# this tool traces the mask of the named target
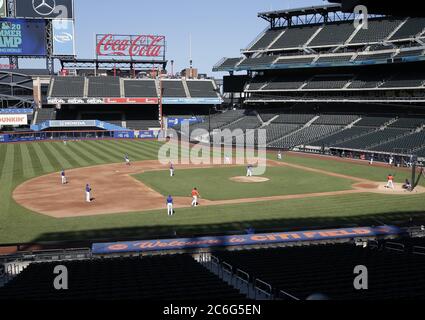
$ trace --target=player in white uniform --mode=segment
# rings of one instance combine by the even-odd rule
[[[170,177],[174,177],[174,173],[175,169],[174,170],[174,165],[171,161],[170,164],[170,170],[169,168],[170,172]]]
[[[130,160],[128,155],[126,153],[125,157],[125,161],[127,166],[130,166],[131,164]]]
[[[247,175],[245,176],[249,177],[252,177],[253,175],[253,167],[250,163],[247,167]]]
[[[277,157],[280,162],[282,159],[282,153],[283,152],[279,151]]]
[[[63,169],[61,172],[61,179],[62,185],[63,185],[67,184],[67,180],[66,177],[65,172]]]

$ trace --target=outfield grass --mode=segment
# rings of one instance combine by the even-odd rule
[[[14,188],[23,182],[34,177],[66,169],[90,166],[109,163],[123,162],[124,153],[128,153],[133,161],[156,159],[160,143],[152,141],[87,141],[83,142],[69,142],[66,146],[60,142],[49,142],[22,144],[0,144],[0,243],[4,244],[46,241],[116,239],[155,237],[165,235],[194,233],[198,234],[206,232],[211,233],[227,230],[234,231],[250,226],[257,228],[305,228],[327,226],[365,225],[387,223],[404,223],[411,217],[424,222],[425,203],[423,195],[401,196],[392,196],[376,194],[360,194],[319,198],[278,201],[211,207],[179,209],[173,218],[167,218],[165,210],[139,213],[125,213],[101,216],[57,219],[34,213],[16,204],[11,197]],[[286,156],[285,161],[325,170],[378,181],[383,181],[388,173],[386,169],[346,163],[330,160],[307,159],[294,156]],[[406,172],[396,178],[400,182],[405,178]],[[256,185],[258,190],[263,187]]]
[[[326,175],[304,171],[287,167],[268,167],[263,177],[271,180],[261,183],[242,183],[229,180],[237,176],[243,176],[246,172],[246,167],[229,167],[227,168],[211,168],[184,170],[176,170],[176,177],[170,178],[168,171],[155,171],[147,172],[134,176],[139,180],[165,196],[169,195],[178,196],[190,196],[191,191],[195,186],[199,190],[203,198],[213,201],[263,197],[285,195],[290,195],[336,191],[349,190],[354,182],[347,179],[331,177]]]

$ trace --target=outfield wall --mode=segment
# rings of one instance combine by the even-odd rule
[[[160,131],[145,130],[135,131],[105,131],[95,130],[97,131],[88,130],[86,131],[59,131],[37,132],[15,133],[0,134],[0,143],[32,142],[37,141],[52,141],[75,140],[88,140],[111,139],[156,139],[161,135]]]

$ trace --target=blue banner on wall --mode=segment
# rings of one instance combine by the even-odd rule
[[[227,236],[195,238],[156,240],[146,241],[126,242],[95,244],[91,245],[93,254],[108,254],[119,253],[140,252],[159,251],[174,250],[195,249],[221,247],[241,246],[248,245],[261,245],[309,241],[316,241],[360,238],[401,234],[398,227],[386,226],[373,228],[368,227],[360,228],[352,228],[295,232],[274,233],[266,234],[243,235]]]
[[[141,130],[143,131],[139,131],[138,138],[141,139],[154,139],[158,138],[159,134],[159,131],[145,130]]]
[[[7,108],[0,108],[0,114],[31,114],[33,113],[33,109],[25,109]]]
[[[59,19],[57,20],[53,20],[52,24],[53,30],[53,51],[54,55],[59,56],[75,56],[74,24],[74,20],[67,20]]]
[[[222,101],[221,99],[217,97],[218,98],[163,98],[163,104],[188,105],[219,105],[223,102]]]
[[[114,138],[119,139],[134,139],[135,137],[134,133],[133,131],[129,131],[125,132],[115,131],[114,134]]]
[[[174,127],[178,125],[181,125],[184,121],[188,121],[190,123],[188,124],[193,124],[201,122],[203,120],[195,117],[191,117],[193,118],[168,118],[167,123],[168,121],[168,127],[170,128]]]
[[[9,135],[5,134],[0,134],[0,143],[4,143],[9,141]]]
[[[44,56],[46,55],[46,25],[44,20],[16,19],[0,19],[0,55]]]

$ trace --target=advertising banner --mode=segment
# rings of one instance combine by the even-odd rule
[[[0,126],[10,126],[27,125],[28,123],[28,118],[26,114],[0,114]]]
[[[141,130],[143,131],[139,131],[138,136],[139,139],[154,139],[158,138],[160,131],[146,130]]]
[[[350,239],[370,237],[395,235],[401,232],[399,228],[390,226],[383,226],[374,228],[366,227],[308,231],[262,234],[242,235],[192,238],[156,240],[128,242],[108,243],[100,243],[91,245],[93,254],[108,254],[119,253],[142,252],[207,248],[240,246],[245,245],[264,245],[297,242],[318,241],[342,239]]]
[[[198,118],[194,117],[190,118],[167,118],[168,126],[170,128],[180,125],[184,122],[189,122],[189,124],[193,124],[197,123],[202,122],[202,120]]]
[[[4,143],[9,141],[9,135],[5,134],[0,134],[0,143]]]
[[[0,55],[36,56],[46,56],[46,41],[45,22],[41,20],[13,19],[0,19]]]
[[[73,0],[21,0],[15,1],[16,11],[16,17],[25,18],[34,18],[53,19],[57,18],[62,19],[73,19],[74,15],[74,6]]]
[[[165,37],[156,35],[124,35],[102,34],[98,34],[96,37],[96,56],[101,57],[112,57],[116,56],[121,57],[131,57],[132,59],[143,58],[163,58],[165,55]]]
[[[7,15],[7,0],[0,0],[0,18],[4,18],[7,17],[8,13]]]
[[[15,108],[0,108],[0,115],[3,114],[31,114],[33,113],[33,109],[27,108],[21,108],[23,109]]]
[[[204,105],[218,105],[222,103],[221,99],[217,97],[218,98],[163,98],[163,104],[168,104],[183,105],[188,104],[197,105],[195,104]]]
[[[54,121],[49,121],[48,125],[51,127],[57,127],[61,128],[72,127],[96,127],[96,121],[94,120],[52,120]]]
[[[75,35],[74,20],[69,20],[60,19],[52,21],[53,35],[53,52],[55,56],[75,56]]]
[[[104,104],[157,104],[159,103],[159,99],[157,98],[103,98]]]

